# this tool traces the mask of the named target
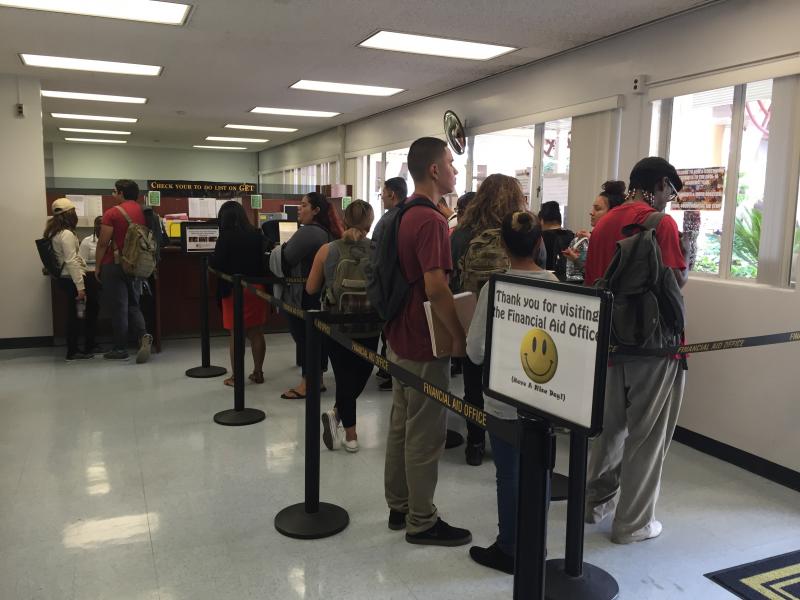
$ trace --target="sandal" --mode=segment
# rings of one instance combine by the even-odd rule
[[[305,394],[301,394],[293,388],[279,396],[283,399],[303,399],[306,397]]]
[[[230,377],[228,378],[227,378],[223,381],[224,385],[228,386],[233,387],[235,386],[234,379],[234,377]]]
[[[249,381],[256,384],[264,384],[264,378],[263,371],[255,371],[248,376]]]

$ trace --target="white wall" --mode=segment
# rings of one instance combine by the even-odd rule
[[[39,81],[0,75],[0,144],[0,178],[3,182],[3,191],[0,197],[0,205],[3,215],[0,239],[0,256],[4,257],[2,270],[5,293],[0,294],[0,339],[52,336],[52,322],[50,306],[50,282],[41,273],[42,266],[33,241],[41,236],[46,221],[43,137],[42,131],[40,89]],[[16,118],[12,109],[19,100],[25,107],[26,118]]]
[[[166,149],[146,147],[113,147],[74,143],[53,143],[53,169],[55,177],[111,179],[127,178],[136,180],[159,179],[176,179],[233,182],[257,182],[258,154],[252,152]]]
[[[260,173],[268,173],[315,163],[338,161],[341,147],[340,133],[336,128],[322,132],[260,153]]]

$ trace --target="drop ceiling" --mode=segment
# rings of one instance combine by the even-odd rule
[[[55,120],[51,112],[137,117],[140,122],[124,127],[134,133],[126,137],[129,146],[152,146],[190,149],[208,136],[240,136],[245,132],[223,128],[226,123],[293,127],[299,130],[292,133],[258,132],[271,141],[265,144],[243,144],[251,151],[262,150],[457,87],[470,82],[659,19],[710,3],[706,0],[596,0],[408,0],[340,1],[302,0],[189,0],[193,7],[186,25],[179,27],[0,7],[0,73],[39,78],[43,89],[148,97],[147,105],[135,105],[43,98],[45,142],[60,142],[67,134],[58,131],[59,126],[110,129],[106,123]],[[472,61],[358,48],[357,44],[382,29],[513,46],[520,49],[489,61]],[[159,65],[164,67],[161,77],[140,77],[25,67],[18,54],[25,53]],[[318,80],[395,87],[406,90],[390,97],[369,97],[289,89],[299,79]],[[323,119],[250,114],[256,105],[340,112],[338,117]]]

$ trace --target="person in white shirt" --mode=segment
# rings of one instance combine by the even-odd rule
[[[79,249],[79,254],[86,264],[86,270],[93,273],[95,269],[96,251],[97,243],[99,238],[102,216],[97,216],[94,221],[94,227],[92,235],[86,237],[81,241]]]
[[[75,234],[78,219],[74,204],[66,198],[59,198],[52,203],[52,216],[47,222],[43,236],[51,239],[53,249],[61,269],[61,275],[57,280],[57,284],[68,300],[67,305],[66,323],[67,361],[93,358],[91,351],[94,341],[94,319],[86,323],[84,351],[79,351],[78,344],[80,321],[87,321],[84,317],[88,301],[84,276],[87,269],[85,261],[80,256],[78,239]],[[96,298],[92,298],[93,304],[97,305]]]

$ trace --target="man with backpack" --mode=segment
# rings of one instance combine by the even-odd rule
[[[612,323],[612,344],[623,346],[635,354],[616,353],[610,358],[607,375],[603,431],[594,444],[589,464],[585,517],[586,523],[598,523],[614,513],[611,539],[614,543],[626,544],[658,537],[663,525],[654,517],[664,459],[676,425],[684,388],[684,358],[676,355],[652,355],[680,344],[683,333],[683,302],[680,290],[687,280],[686,263],[676,223],[671,217],[662,213],[668,201],[675,199],[683,184],[674,167],[662,158],[650,157],[637,162],[631,173],[626,201],[603,216],[592,232],[586,261],[585,285],[604,287],[615,293]],[[636,350],[652,351],[650,355],[635,355]]]
[[[420,138],[411,145],[408,156],[408,167],[415,184],[415,192],[386,225],[385,234],[376,246],[374,273],[368,275],[368,292],[372,305],[387,321],[385,331],[389,346],[389,359],[429,383],[445,391],[449,386],[449,357],[434,359],[424,306],[426,299],[452,336],[452,356],[465,356],[465,333],[458,319],[449,285],[448,275],[452,268],[447,221],[436,209],[436,200],[454,190],[456,173],[451,153],[444,141],[434,138]],[[388,526],[394,530],[406,529],[406,541],[415,544],[454,546],[470,543],[471,535],[468,530],[452,527],[440,518],[433,499],[438,477],[438,462],[443,452],[446,438],[446,410],[441,404],[395,379],[385,466],[385,494],[390,511]]]
[[[156,258],[156,243],[152,232],[147,226],[144,214],[139,202],[139,187],[135,181],[123,179],[115,183],[114,196],[122,202],[106,211],[102,217],[100,233],[97,245],[95,275],[103,287],[102,305],[111,315],[113,335],[113,349],[103,355],[106,360],[127,360],[129,356],[126,348],[129,325],[140,342],[135,362],[143,363],[149,360],[153,336],[147,333],[144,318],[139,304],[143,280],[152,274]]]

